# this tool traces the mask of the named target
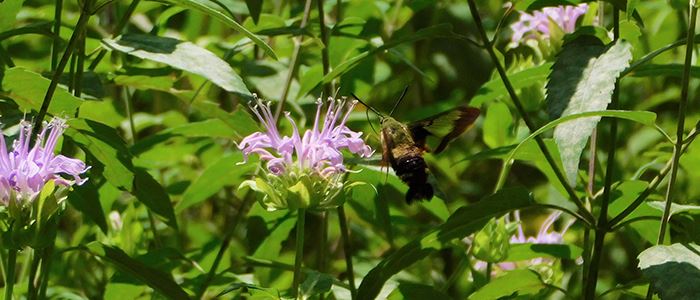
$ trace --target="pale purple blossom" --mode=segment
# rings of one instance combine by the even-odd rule
[[[339,100],[329,98],[326,112],[322,114],[324,104],[321,99],[316,100],[317,108],[312,128],[305,130],[303,136],[295,121],[291,118],[289,113],[285,111],[285,117],[290,123],[293,131],[291,136],[284,136],[280,134],[269,105],[255,96],[255,102],[251,104],[251,109],[266,129],[262,132],[256,132],[246,137],[238,144],[238,148],[242,151],[245,159],[251,154],[257,154],[266,164],[268,171],[274,175],[282,175],[291,171],[312,171],[325,177],[342,173],[346,171],[341,150],[345,149],[362,157],[369,157],[374,151],[361,139],[362,133],[350,130],[346,125],[347,118],[356,104],[356,100],[346,103],[345,99]]]
[[[557,25],[564,33],[570,33],[574,31],[578,18],[586,13],[588,9],[588,5],[584,3],[574,6],[568,6],[546,7],[541,10],[533,11],[531,15],[525,12],[520,12],[519,20],[510,26],[513,33],[511,40],[514,45],[522,43],[524,44],[526,40],[540,38],[550,38],[550,25]]]
[[[69,187],[74,184],[81,185],[88,179],[79,177],[89,169],[83,161],[54,153],[58,140],[62,135],[66,127],[65,120],[55,118],[49,123],[44,125],[34,144],[30,145],[32,126],[27,120],[20,123],[19,138],[13,142],[11,151],[6,147],[5,140],[0,130],[0,204],[7,205],[11,199],[26,201],[32,201],[41,191],[48,181],[53,181],[56,185]],[[72,176],[72,180],[64,177],[62,175]]]

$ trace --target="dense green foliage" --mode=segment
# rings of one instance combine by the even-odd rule
[[[700,283],[700,185],[700,147],[693,143],[700,118],[695,43],[695,1],[667,0],[567,0],[393,1],[169,0],[161,1],[59,0],[0,0],[0,128],[8,146],[19,134],[21,119],[38,124],[55,116],[68,120],[59,153],[86,161],[88,181],[68,191],[65,208],[49,183],[34,202],[31,224],[18,229],[12,204],[0,210],[4,291],[13,284],[14,299],[146,299],[231,298],[398,299],[599,298],[604,299],[656,297],[692,300]],[[425,153],[436,195],[432,200],[409,205],[403,200],[407,187],[390,169],[381,167],[380,117],[358,104],[346,123],[376,151],[370,159],[345,154],[346,184],[340,192],[341,209],[266,210],[258,200],[276,191],[262,181],[269,169],[255,154],[246,161],[238,146],[246,135],[265,130],[248,107],[255,97],[270,101],[273,112],[287,111],[302,129],[312,126],[317,98],[355,95],[381,112],[389,112],[406,85],[410,89],[393,116],[409,123],[461,105],[479,108],[482,113],[474,126],[438,155]],[[557,27],[550,15],[548,33],[511,40],[514,25],[524,13],[534,14],[545,6],[575,5],[588,4],[572,30]],[[304,177],[305,183],[290,187],[289,199],[313,196],[314,177]],[[281,114],[279,128],[286,135],[294,130]]]

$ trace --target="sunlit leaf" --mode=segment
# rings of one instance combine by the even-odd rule
[[[180,212],[189,207],[200,203],[218,192],[225,186],[230,185],[234,185],[241,182],[244,178],[255,170],[256,164],[250,163],[243,165],[236,165],[243,161],[242,153],[238,152],[236,154],[225,156],[213,163],[198,176],[192,184],[187,189],[183,195],[182,201],[177,204],[176,211]]]
[[[537,273],[528,269],[521,269],[508,272],[504,275],[494,279],[490,282],[474,293],[470,295],[469,299],[489,300],[494,299],[511,298],[515,296],[521,296],[537,294],[540,291],[546,287]]]
[[[132,190],[134,178],[133,166],[131,160],[131,155],[128,150],[124,141],[117,133],[115,129],[106,125],[90,120],[76,119],[72,119],[67,122],[69,126],[64,133],[77,144],[86,152],[93,157],[100,163],[104,165],[104,169],[103,174],[106,179],[115,186],[127,190]]]
[[[15,101],[22,110],[27,111],[37,111],[41,108],[43,99],[50,84],[50,80],[41,76],[41,75],[20,67],[7,69],[2,80],[2,89],[9,93],[9,97]],[[83,100],[74,96],[63,87],[59,85],[56,90],[48,109],[48,113],[59,116],[73,115],[78,107],[82,104]]]
[[[226,91],[233,92],[246,97],[253,97],[241,77],[224,61],[211,52],[192,43],[172,38],[137,34],[125,34],[116,39],[104,39],[103,43],[110,49],[138,57],[166,64],[175,68],[200,75],[208,79]]]
[[[253,41],[257,45],[262,48],[265,52],[267,54],[274,59],[278,59],[272,48],[256,35],[248,30],[233,19],[231,15],[224,11],[225,9],[218,5],[213,1],[203,0],[163,0],[163,1],[199,11],[212,17],[222,22],[232,28],[240,32]]]
[[[554,119],[584,112],[605,110],[610,102],[616,80],[621,72],[627,67],[632,57],[630,44],[624,41],[619,41],[610,46],[604,46],[599,39],[587,35],[582,35],[572,41],[565,44],[553,67],[547,87],[547,96],[546,100],[550,117]],[[589,137],[599,121],[599,117],[580,119],[557,126],[554,132],[554,138],[559,148],[565,172],[571,185],[575,185],[580,157]]]
[[[639,263],[638,267],[641,269],[644,276],[650,279],[654,287],[654,291],[658,293],[661,299],[695,299],[700,293],[700,246],[693,244],[677,244],[654,246],[643,251],[638,255]]]

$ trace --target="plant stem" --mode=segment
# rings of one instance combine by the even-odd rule
[[[484,28],[474,0],[468,0],[471,13],[482,40],[483,44],[491,58],[494,65],[508,93],[520,115],[528,128],[533,133],[537,128],[526,112],[510,81],[493,48],[493,46],[487,36]],[[575,190],[569,183],[550,152],[549,152],[544,141],[540,136],[536,136],[535,140],[540,150],[555,174],[557,178],[564,187],[569,197],[581,211],[582,215],[592,223],[595,220],[593,216],[576,194]]]
[[[18,250],[14,249],[8,249],[8,256],[7,267],[5,281],[5,295],[4,299],[11,300],[13,299],[13,288],[15,281],[15,271],[17,255]]]
[[[582,288],[586,286],[586,281],[588,277],[589,268],[590,264],[591,250],[590,234],[593,229],[587,228],[584,229],[582,260],[583,258],[582,275],[582,284],[581,286]]]
[[[691,1],[690,16],[690,21],[688,27],[686,48],[684,70],[682,79],[681,96],[678,108],[678,119],[675,144],[671,168],[671,175],[667,187],[665,198],[665,206],[659,230],[658,238],[656,244],[663,244],[665,236],[665,232],[670,218],[670,212],[673,199],[674,186],[676,181],[680,162],[680,158],[683,152],[684,132],[686,114],[689,95],[689,87],[690,73],[692,65],[692,59],[694,47],[695,28],[698,8],[697,8],[694,0]],[[650,283],[646,298],[651,300],[653,293],[653,288]]]
[[[116,37],[121,34],[122,31],[141,0],[133,0],[124,13],[122,17],[113,32],[112,37]],[[98,64],[103,59],[107,52],[107,50],[103,48],[99,52],[96,57],[91,63],[87,69],[91,71],[94,71]]]
[[[53,40],[51,51],[51,70],[55,71],[58,63],[59,49],[61,45],[60,32],[62,13],[63,0],[56,0],[54,16],[53,31],[56,37]]]
[[[55,238],[56,238],[55,234],[52,238],[53,242],[50,245],[43,249],[41,267],[40,280],[39,299],[47,299],[46,294],[48,285],[50,270],[52,262],[55,245]]]
[[[326,273],[326,260],[328,248],[328,214],[325,210],[321,214],[321,227],[318,248],[318,253],[317,270],[322,273]],[[322,292],[319,296],[319,300],[324,300],[326,295]]]
[[[489,283],[491,279],[491,275],[493,266],[493,263],[489,262],[487,262],[485,273],[485,279],[486,283]]]
[[[662,218],[658,237],[657,244],[662,244],[665,236],[665,232],[670,216],[670,210],[673,199],[674,186],[677,178],[677,174],[679,167],[680,158],[683,152],[684,132],[686,113],[689,95],[689,88],[690,72],[692,65],[692,61],[694,37],[697,12],[697,8],[692,5],[690,15],[690,24],[688,28],[688,32],[685,57],[685,61],[680,102],[678,108],[678,118],[676,138],[671,169],[671,175],[669,180],[665,197],[665,204],[664,213]]]
[[[589,160],[588,173],[589,177],[588,179],[587,192],[592,200],[594,192],[595,186],[595,173],[597,142],[597,128],[594,128],[590,138],[590,145]]]
[[[198,290],[195,299],[200,299],[203,295],[216,274],[219,265],[234,236],[235,230],[245,214],[249,205],[254,201],[255,197],[250,197],[250,196],[243,199],[235,215],[228,225],[224,234],[224,238],[218,252],[212,265],[204,280]]]
[[[298,300],[298,292],[299,286],[301,282],[302,271],[302,267],[304,244],[304,235],[305,219],[306,209],[302,208],[298,208],[296,230],[296,248],[294,268],[294,272],[292,289],[292,293]]]
[[[323,6],[324,0],[317,0],[317,4],[319,17],[319,24],[321,36],[321,41],[323,45],[322,52],[321,50],[322,56],[323,73],[324,77],[328,74],[330,68],[329,57],[329,50],[328,52],[329,45],[328,32],[325,23],[324,7]],[[321,98],[323,99],[323,96],[327,97],[331,96],[332,87],[330,82],[323,85],[323,94]]]
[[[349,284],[351,295],[351,299],[355,300],[356,294],[356,288],[355,281],[353,264],[352,259],[352,249],[350,237],[350,232],[347,223],[347,219],[343,204],[337,208],[342,241],[344,254],[346,263],[346,273],[348,277]]]
[[[604,183],[603,193],[601,201],[600,211],[595,232],[594,242],[584,292],[584,298],[591,300],[595,298],[595,294],[601,258],[603,254],[604,240],[609,228],[608,219],[608,207],[610,202],[612,181],[614,177],[615,159],[617,144],[617,135],[618,127],[617,119],[612,119],[610,125],[610,139],[607,151],[608,155]],[[620,32],[619,9],[613,7],[613,34],[614,36],[613,43],[619,41]],[[609,107],[612,110],[617,109],[619,98],[619,78],[615,84]]]
[[[43,120],[46,115],[48,108],[59,82],[59,80],[66,66],[80,36],[90,16],[89,12],[87,10],[88,5],[84,3],[84,7],[81,11],[79,18],[69,41],[66,49],[53,74],[48,88],[39,111],[35,119],[31,137],[34,138],[39,132]]]
[[[279,117],[284,108],[285,103],[287,99],[289,90],[298,64],[298,60],[300,55],[303,38],[303,32],[304,32],[310,15],[311,5],[312,0],[306,0],[305,5],[303,16],[300,25],[300,35],[294,38],[295,45],[293,51],[290,62],[289,67],[283,88],[282,93],[275,111],[275,120],[279,120]]]
[[[86,40],[86,30],[83,28],[80,33],[80,37],[77,48],[77,59],[74,77],[73,80],[73,89],[75,97],[80,97],[82,93],[82,84],[84,69],[85,54]]]
[[[27,299],[30,300],[37,299],[37,295],[38,291],[36,283],[36,278],[37,270],[39,266],[41,256],[39,254],[37,250],[33,250],[33,256],[29,272],[29,276],[27,290]]]

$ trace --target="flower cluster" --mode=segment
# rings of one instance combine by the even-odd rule
[[[512,45],[524,44],[529,40],[541,38],[549,38],[552,30],[552,26],[556,26],[565,33],[569,33],[574,31],[578,18],[586,13],[588,9],[588,5],[584,3],[574,6],[545,7],[541,10],[534,11],[530,14],[524,12],[520,12],[520,16],[518,21],[510,26],[513,33],[511,40]]]
[[[262,161],[266,162],[268,173],[265,180],[248,181],[242,186],[248,186],[265,194],[263,204],[270,210],[286,208],[311,207],[315,208],[336,205],[332,200],[336,198],[343,186],[341,175],[347,171],[343,161],[342,149],[368,158],[374,151],[361,139],[362,133],[350,130],[345,124],[350,113],[356,104],[356,100],[349,103],[344,99],[329,99],[325,115],[321,114],[325,103],[321,99],[317,99],[317,108],[312,129],[305,130],[303,134],[288,112],[284,113],[292,128],[292,136],[281,135],[277,127],[277,121],[274,117],[269,104],[256,97],[250,108],[265,127],[265,131],[256,132],[244,138],[238,145],[246,161],[250,154],[257,154]],[[306,197],[296,197],[301,194]]]
[[[520,218],[519,210],[513,213],[513,220],[511,220],[510,215],[505,216],[505,224],[517,224],[516,231],[510,238],[509,244],[522,244],[526,243],[543,244],[564,244],[564,235],[575,220],[572,220],[565,224],[561,231],[558,232],[553,229],[554,224],[558,221],[561,215],[561,211],[556,211],[549,215],[541,225],[539,230],[536,236],[526,236]],[[500,262],[496,264],[500,270],[512,270],[523,264],[530,267],[534,267],[551,264],[553,260],[549,258],[539,257],[521,263],[511,262]],[[483,261],[477,261],[475,265],[475,269],[484,269],[487,263]]]
[[[22,121],[20,125],[19,138],[12,143],[12,151],[8,151],[4,139],[0,131],[0,204],[7,206],[12,201],[18,201],[22,204],[32,202],[42,190],[47,182],[51,181],[58,186],[70,187],[74,184],[80,185],[88,179],[79,176],[89,169],[84,162],[61,155],[54,154],[58,140],[62,135],[66,127],[65,120],[56,118],[43,127],[34,144],[30,145],[32,126],[28,121]],[[63,178],[61,174],[69,175],[73,180]]]

